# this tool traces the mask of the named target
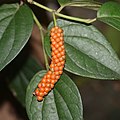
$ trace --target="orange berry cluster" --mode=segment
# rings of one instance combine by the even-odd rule
[[[51,62],[49,71],[47,72],[39,83],[37,89],[36,87],[35,94],[36,96],[38,101],[42,101],[44,96],[48,94],[49,90],[50,92],[51,90],[54,86],[55,84],[58,80],[63,72],[63,70],[65,62],[65,53],[64,42],[63,31],[60,27],[56,26],[52,28],[50,32],[50,36],[51,44],[52,51],[51,55],[52,53],[52,59],[51,57],[52,61]]]

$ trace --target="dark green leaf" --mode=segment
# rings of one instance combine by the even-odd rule
[[[19,4],[8,4],[0,6],[0,70],[1,70],[16,57],[21,50],[27,42],[31,34],[32,30],[33,22],[33,18],[31,12],[31,10],[25,5],[19,6]]]
[[[115,2],[108,2],[104,4],[103,4],[99,10],[97,14],[97,16],[98,20],[103,21],[105,23],[106,23],[111,26],[115,28],[120,31],[120,4]]]
[[[71,22],[63,20],[58,20],[57,24],[64,30],[65,47],[66,51],[66,60],[65,69],[68,71],[73,73],[77,75],[94,78],[101,79],[120,79],[120,61],[112,48],[108,42],[105,38],[96,28],[91,25],[87,26],[79,23]],[[50,57],[50,48],[49,43],[50,45],[49,34],[47,38],[46,36],[45,45],[45,47],[47,52],[49,55]],[[49,29],[49,30],[52,28],[53,24],[50,24]]]
[[[59,4],[62,5],[75,1],[77,0],[58,0]],[[80,0],[80,1],[81,1],[82,0]]]
[[[73,7],[71,6],[76,7],[82,7],[94,10],[98,10],[101,6],[101,3],[96,2],[91,0],[87,1],[74,1],[68,2],[70,1],[67,2],[63,1],[66,3],[61,3],[59,0],[59,2],[62,6],[63,8],[62,9],[65,7],[69,7],[67,6],[71,7],[69,6]],[[60,9],[61,9],[61,8],[60,7]]]
[[[31,81],[27,89],[26,98],[26,107],[28,115],[30,120],[74,120],[84,120],[82,119],[83,115],[83,111],[81,99],[79,92],[77,88],[71,79],[65,74],[63,74],[58,82],[55,86],[54,90],[51,91],[45,98],[42,102],[38,102],[35,96],[32,95],[37,85],[41,79],[44,75],[46,71],[41,71],[35,75]]]
[[[85,1],[86,2],[91,1],[92,2],[94,0],[58,0],[58,1],[61,6],[66,4],[78,2],[84,2]]]
[[[41,68],[32,57],[29,57],[29,58],[26,62],[22,68],[17,74],[10,84],[10,87],[11,89],[15,94],[17,98],[21,103],[24,107],[25,105],[25,99],[26,89],[30,81],[35,74],[40,70],[41,70]]]

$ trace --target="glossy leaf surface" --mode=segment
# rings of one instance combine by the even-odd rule
[[[81,99],[79,92],[77,88],[71,79],[65,74],[62,75],[60,79],[55,86],[54,90],[53,90],[46,96],[42,102],[38,102],[35,96],[32,94],[37,86],[37,85],[46,72],[47,71],[41,71],[35,75],[31,81],[27,89],[26,98],[26,107],[28,115],[30,120],[66,120],[74,120],[72,119],[79,120],[83,120],[83,111]]]
[[[33,18],[31,12],[31,10],[25,5],[20,6],[19,4],[7,4],[0,6],[0,70],[1,70],[9,63],[15,58],[25,45],[27,42],[31,34],[33,25]]]
[[[120,31],[120,4],[115,2],[106,2],[108,3],[103,4],[99,10],[97,14],[97,16],[98,20],[99,20],[115,28]]]
[[[120,79],[120,61],[115,52],[110,45],[103,35],[93,26],[91,25],[84,25],[79,23],[71,22],[63,20],[58,20],[57,24],[64,30],[65,47],[66,51],[66,59],[65,70],[66,70],[73,73],[77,75],[94,78],[101,79]],[[49,35],[48,33],[45,41],[45,45],[46,51],[50,57],[50,42]],[[53,24],[50,24],[48,31],[52,28]]]

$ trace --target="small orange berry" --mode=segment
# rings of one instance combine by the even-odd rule
[[[53,36],[56,34],[53,32],[51,32],[50,35]]]
[[[56,56],[59,58],[60,56],[61,58],[61,53],[58,53]]]
[[[50,75],[53,73],[49,70],[48,73]]]
[[[43,97],[37,96],[37,100],[40,101],[44,100],[43,99]]]
[[[59,57],[59,61],[62,62],[63,60],[62,56],[60,59]]]
[[[62,59],[65,60],[65,55],[64,56],[63,54]]]
[[[42,86],[40,89],[40,92],[44,92],[44,88]]]
[[[60,37],[59,37],[62,42],[64,39],[62,36]]]
[[[53,61],[56,63],[60,62],[59,61],[59,59],[57,58]]]
[[[55,79],[55,84],[58,80],[59,79]]]
[[[55,75],[59,75],[59,71],[55,71],[55,73],[54,71]]]
[[[62,66],[63,65],[65,64],[65,61],[62,61],[60,62]]]
[[[57,81],[60,77],[61,76],[56,76]]]
[[[52,88],[47,88],[46,86],[45,91],[46,92],[48,93],[51,89]]]
[[[50,44],[51,48],[55,46],[52,44],[51,45]]]
[[[61,45],[59,43],[54,45],[56,49]]]
[[[54,71],[58,71],[59,69],[58,65],[57,67],[56,65],[54,68]]]
[[[58,49],[57,51],[56,49],[54,52],[54,55],[59,53]]]
[[[56,38],[56,40],[55,40],[57,43],[61,41],[60,38]]]
[[[62,65],[61,62],[58,62],[57,65],[58,67]]]
[[[48,93],[49,92],[44,92],[44,95],[47,95]]]
[[[41,85],[41,81],[38,85],[38,89],[39,88],[43,87]]]
[[[54,40],[52,43],[53,47],[54,46],[57,44]]]
[[[51,84],[51,88],[55,87],[54,86],[54,84]]]
[[[46,83],[41,83],[41,87],[45,87],[46,85]]]
[[[60,46],[61,46],[65,43],[62,41],[61,41],[57,44]]]
[[[54,36],[51,37],[54,39],[58,38],[57,37],[56,33]]]
[[[50,68],[51,71],[54,72],[54,68]]]
[[[64,44],[63,46],[62,44],[61,49],[65,49]]]
[[[52,74],[51,77],[51,79],[55,79],[55,74]]]
[[[55,31],[55,30],[54,26],[51,30],[51,33]]]
[[[57,26],[54,27],[56,31],[57,30],[60,28]]]
[[[56,34],[58,38],[59,37],[62,35],[59,33]]]
[[[65,51],[63,50],[60,52],[62,57],[63,56],[65,55]]]
[[[51,80],[51,84],[55,84],[57,82],[55,80]]]
[[[40,92],[38,88],[36,88],[35,92],[35,96],[36,94],[38,97],[39,92]]]
[[[59,28],[58,31],[60,33],[64,32],[63,31],[63,30]]]
[[[43,97],[44,95],[44,93],[43,92],[39,92],[38,96]]]
[[[55,55],[51,58],[56,59],[57,59],[57,56]]]
[[[50,88],[51,86],[48,82],[46,85],[47,88]]]
[[[52,47],[52,51],[55,51],[57,49],[54,47]]]
[[[59,71],[59,74],[62,74],[63,72],[64,71]]]
[[[60,46],[58,49],[59,53],[60,52],[63,50]]]
[[[50,78],[50,74],[47,74],[46,77],[47,79]]]
[[[63,35],[65,34],[61,33],[61,37],[65,36]]]
[[[48,79],[46,81],[47,83],[51,83],[49,82],[52,80]]]
[[[55,65],[54,64],[50,64],[50,68],[54,68]]]
[[[41,82],[46,83],[46,78],[43,78],[41,81]]]
[[[63,66],[60,66],[59,69],[59,71],[62,71],[63,70]]]

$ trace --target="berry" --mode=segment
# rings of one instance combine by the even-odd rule
[[[43,92],[39,92],[38,96],[43,97],[44,95],[44,93]]]
[[[54,27],[50,30],[50,34],[51,48],[52,52],[51,53],[52,58],[51,59],[52,61],[51,62],[49,71],[45,74],[41,81],[39,82],[37,87],[34,93],[37,98],[38,101],[42,101],[45,95],[46,95],[50,92],[52,88],[54,88],[55,83],[59,80],[60,77],[63,72],[63,70],[65,63],[65,54],[64,39],[63,31],[60,27],[56,26]]]
[[[43,97],[37,96],[37,100],[40,101],[44,100],[43,99]]]

